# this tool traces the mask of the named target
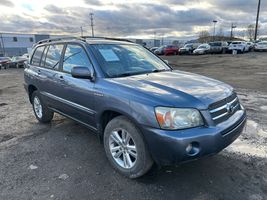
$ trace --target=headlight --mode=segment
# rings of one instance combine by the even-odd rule
[[[189,128],[200,126],[204,125],[202,117],[199,112],[199,111],[195,109],[181,108],[158,107],[157,107],[156,106],[155,111],[156,117],[159,124],[162,129],[173,130]]]

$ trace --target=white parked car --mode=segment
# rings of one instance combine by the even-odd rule
[[[263,41],[258,43],[255,45],[254,51],[267,51],[267,41]]]
[[[247,42],[248,47],[249,51],[252,51],[254,48],[255,44],[252,42]]]
[[[243,41],[234,41],[229,45],[229,49],[228,47],[229,51],[237,50],[236,51],[238,52],[236,53],[241,53],[248,52],[249,50],[249,45],[247,45],[247,42]]]
[[[198,48],[193,51],[194,54],[201,55],[206,54],[210,52],[210,45],[208,44],[200,44],[202,45],[198,46]]]

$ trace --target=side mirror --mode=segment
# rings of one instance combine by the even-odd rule
[[[93,76],[90,71],[87,67],[73,67],[71,71],[71,73],[72,77],[77,78],[84,79],[88,79],[92,80],[93,78]]]
[[[169,64],[169,61],[168,60],[164,60],[165,63],[168,64]]]

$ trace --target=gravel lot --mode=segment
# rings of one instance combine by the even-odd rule
[[[178,166],[164,167],[158,171],[154,170],[144,177],[137,180],[129,180],[119,175],[108,163],[102,146],[95,135],[77,123],[58,115],[54,119],[51,125],[42,125],[37,122],[33,114],[32,109],[22,85],[23,81],[23,69],[17,69],[0,70],[0,199],[6,200],[13,199],[94,199],[157,199],[218,200],[267,200],[267,194],[267,53],[249,53],[242,55],[169,56],[163,58],[168,60],[172,66],[178,69],[206,75],[226,82],[234,86],[241,100],[248,112],[248,121],[246,129],[239,139],[218,155]]]

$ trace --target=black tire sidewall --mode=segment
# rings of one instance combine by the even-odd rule
[[[146,147],[143,137],[141,133],[135,125],[127,118],[123,116],[119,116],[111,120],[106,127],[104,133],[104,146],[107,157],[110,162],[115,169],[116,169],[122,174],[127,177],[132,178],[137,178],[145,174],[151,167],[153,163],[153,162]],[[129,169],[126,169],[119,166],[113,158],[110,151],[109,146],[109,137],[112,131],[117,128],[121,128],[124,129],[130,134],[134,141],[136,146],[138,156],[135,164],[133,168]]]

